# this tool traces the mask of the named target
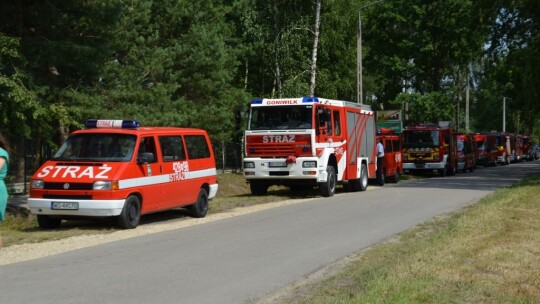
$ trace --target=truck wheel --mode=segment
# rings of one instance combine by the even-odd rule
[[[336,184],[336,175],[334,167],[328,165],[327,170],[327,180],[328,181],[319,183],[320,192],[323,197],[330,197],[334,195],[335,194]]]
[[[367,168],[366,164],[362,164],[361,168],[360,185],[359,191],[364,191],[367,189],[368,185],[368,175]]]
[[[197,202],[189,207],[189,208],[191,212],[191,216],[197,218],[201,218],[205,217],[208,211],[208,196],[207,191],[203,188],[201,188],[199,192]]]
[[[439,173],[441,177],[446,177],[447,173],[447,169],[445,168],[443,169],[439,169]]]
[[[351,188],[353,192],[361,191],[365,191],[367,189],[368,185],[368,179],[367,168],[365,164],[361,164],[361,169],[360,178],[352,181],[351,184]]]
[[[452,168],[449,168],[449,175],[452,176],[456,175],[456,171],[457,165]]]
[[[132,229],[137,227],[139,223],[141,215],[141,204],[139,199],[136,195],[132,195],[127,198],[122,211],[120,215],[117,217],[117,221],[118,225],[122,228],[128,229]]]
[[[392,176],[391,181],[393,183],[398,183],[400,179],[400,175],[399,170],[396,170],[396,172],[394,176]]]
[[[263,182],[255,181],[251,181],[250,184],[250,189],[252,194],[255,195],[265,195],[267,194],[268,186]]]
[[[39,227],[43,229],[53,229],[57,228],[61,225],[61,221],[63,221],[59,218],[52,218],[46,215],[37,215],[37,219]]]

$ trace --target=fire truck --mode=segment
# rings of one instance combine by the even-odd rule
[[[377,139],[380,140],[384,147],[384,155],[383,168],[382,172],[383,174],[384,180],[388,179],[389,181],[394,183],[398,183],[400,179],[400,174],[404,173],[403,172],[402,153],[402,148],[401,137],[398,133],[397,135],[394,130],[386,128],[381,128],[377,130]]]
[[[243,169],[246,180],[249,184],[253,195],[264,195],[271,185],[285,185],[294,189],[318,186],[321,195],[325,197],[333,196],[338,182],[343,183],[344,187],[351,191],[363,191],[367,189],[368,179],[374,177],[376,173],[375,117],[369,106],[350,102],[314,97],[304,97],[302,98],[267,99],[256,99],[251,102],[248,125],[245,132]]]
[[[460,170],[465,173],[468,169],[472,173],[476,167],[476,155],[477,145],[472,135],[460,133],[456,135],[457,151],[457,170]]]
[[[496,134],[492,133],[477,133],[473,135],[477,145],[476,155],[478,165],[487,166],[494,166],[496,165],[499,152],[497,144]]]
[[[403,168],[405,172],[433,172],[438,173],[442,176],[451,175],[455,174],[457,166],[457,161],[456,138],[454,130],[448,122],[439,122],[439,124],[424,124],[414,125],[404,129],[402,134],[403,138]]]

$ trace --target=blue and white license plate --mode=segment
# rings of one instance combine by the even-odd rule
[[[286,162],[282,161],[280,162],[269,162],[269,166],[270,168],[283,167],[287,167],[287,166]]]
[[[79,209],[79,205],[78,202],[51,202],[51,209],[56,210],[77,210]]]

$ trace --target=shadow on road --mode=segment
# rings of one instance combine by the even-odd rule
[[[427,176],[423,179],[407,181],[399,183],[394,187],[421,188],[461,189],[482,190],[492,191],[502,187],[509,186],[529,176],[540,174],[540,161],[529,162],[515,163],[508,166],[503,166],[479,168],[473,172],[463,173],[458,173],[457,175],[448,177],[431,177]]]

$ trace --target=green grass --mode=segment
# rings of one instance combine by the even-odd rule
[[[297,291],[283,302],[300,303],[540,303],[540,177],[535,177],[509,188],[501,189],[462,211],[449,216],[440,217],[401,234],[391,242],[374,246],[359,255],[352,264],[338,274]]]

